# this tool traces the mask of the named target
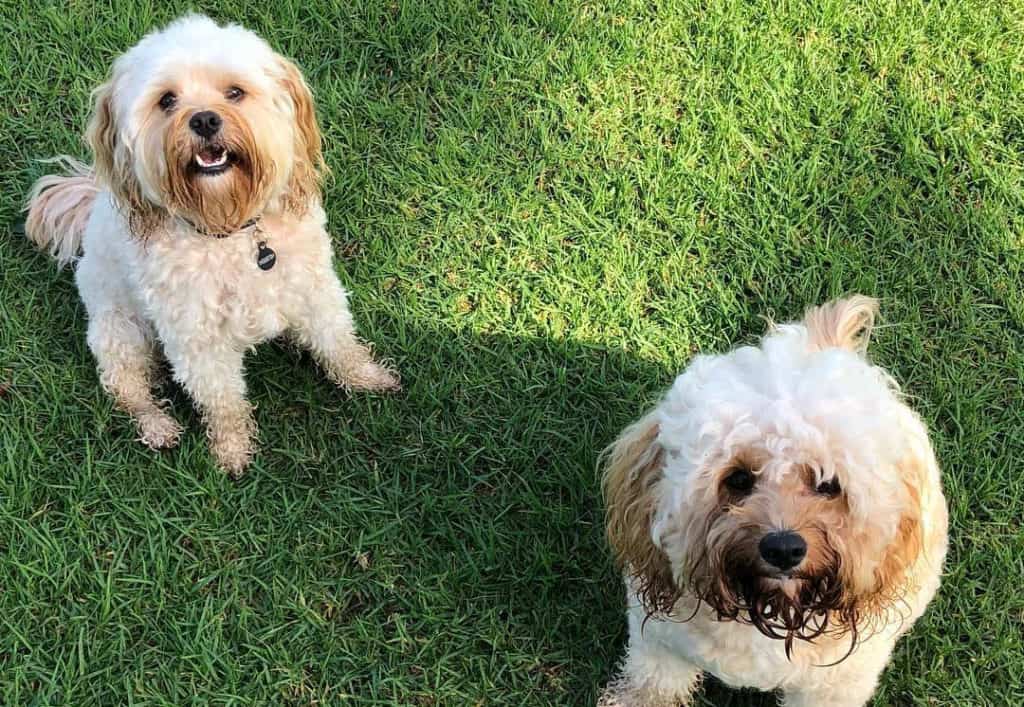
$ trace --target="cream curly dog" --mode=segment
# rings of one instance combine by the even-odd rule
[[[870,699],[898,638],[910,629],[937,591],[947,547],[947,511],[938,469],[925,426],[903,400],[891,376],[866,360],[865,351],[876,308],[876,301],[858,296],[809,310],[802,322],[775,327],[757,346],[695,358],[654,410],[623,432],[608,454],[604,481],[609,541],[625,569],[630,639],[622,673],[606,690],[600,704],[610,707],[665,707],[688,704],[702,673],[710,673],[732,686],[782,691],[786,707],[861,707]]]
[[[369,349],[357,339],[345,292],[335,273],[319,187],[324,167],[312,96],[299,70],[253,33],[237,25],[219,26],[207,17],[189,15],[147,36],[115,62],[109,80],[94,91],[95,107],[86,135],[96,160],[94,169],[64,158],[71,174],[40,178],[28,198],[27,235],[64,264],[76,260],[75,280],[88,313],[88,343],[97,360],[102,384],[134,419],[143,442],[154,448],[174,446],[182,429],[151,393],[155,346],[160,344],[175,376],[202,411],[216,461],[231,474],[241,474],[253,455],[255,425],[243,375],[244,353],[260,342],[286,333],[309,349],[335,383],[350,389],[391,390],[399,386],[396,374],[374,361]]]

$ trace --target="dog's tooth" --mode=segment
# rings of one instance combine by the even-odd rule
[[[196,153],[195,158],[196,162],[202,167],[214,167],[224,165],[227,161],[227,151],[222,150],[219,155],[215,160],[209,161],[204,158],[201,153]]]

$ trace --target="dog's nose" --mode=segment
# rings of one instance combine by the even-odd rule
[[[189,126],[193,132],[202,137],[207,139],[213,136],[220,130],[222,123],[221,117],[215,111],[206,110],[194,114],[189,121]]]
[[[782,571],[788,570],[800,564],[806,555],[807,551],[807,543],[801,535],[793,531],[771,532],[762,538],[759,544],[759,550],[762,557],[766,562]]]

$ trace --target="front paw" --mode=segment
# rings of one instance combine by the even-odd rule
[[[160,410],[137,414],[135,420],[140,435],[139,439],[150,448],[155,450],[171,448],[177,445],[182,431],[181,425],[168,414]]]
[[[598,698],[597,707],[689,707],[692,703],[692,693],[695,682],[680,692],[672,690],[666,692],[650,685],[636,684],[628,675],[621,675],[609,683],[601,692]]]
[[[250,414],[229,419],[220,419],[210,424],[209,435],[211,451],[218,465],[233,479],[241,479],[251,461],[254,451],[255,424]]]
[[[400,377],[397,372],[374,361],[368,360],[346,371],[342,383],[345,386],[354,390],[367,391],[394,392],[401,389]]]
[[[647,703],[639,701],[640,696],[623,691],[613,686],[603,689],[598,698],[597,707],[647,707]]]

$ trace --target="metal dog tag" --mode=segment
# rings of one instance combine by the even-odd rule
[[[265,271],[267,271],[274,267],[276,260],[276,253],[266,245],[266,242],[259,242],[256,262],[259,268]]]

